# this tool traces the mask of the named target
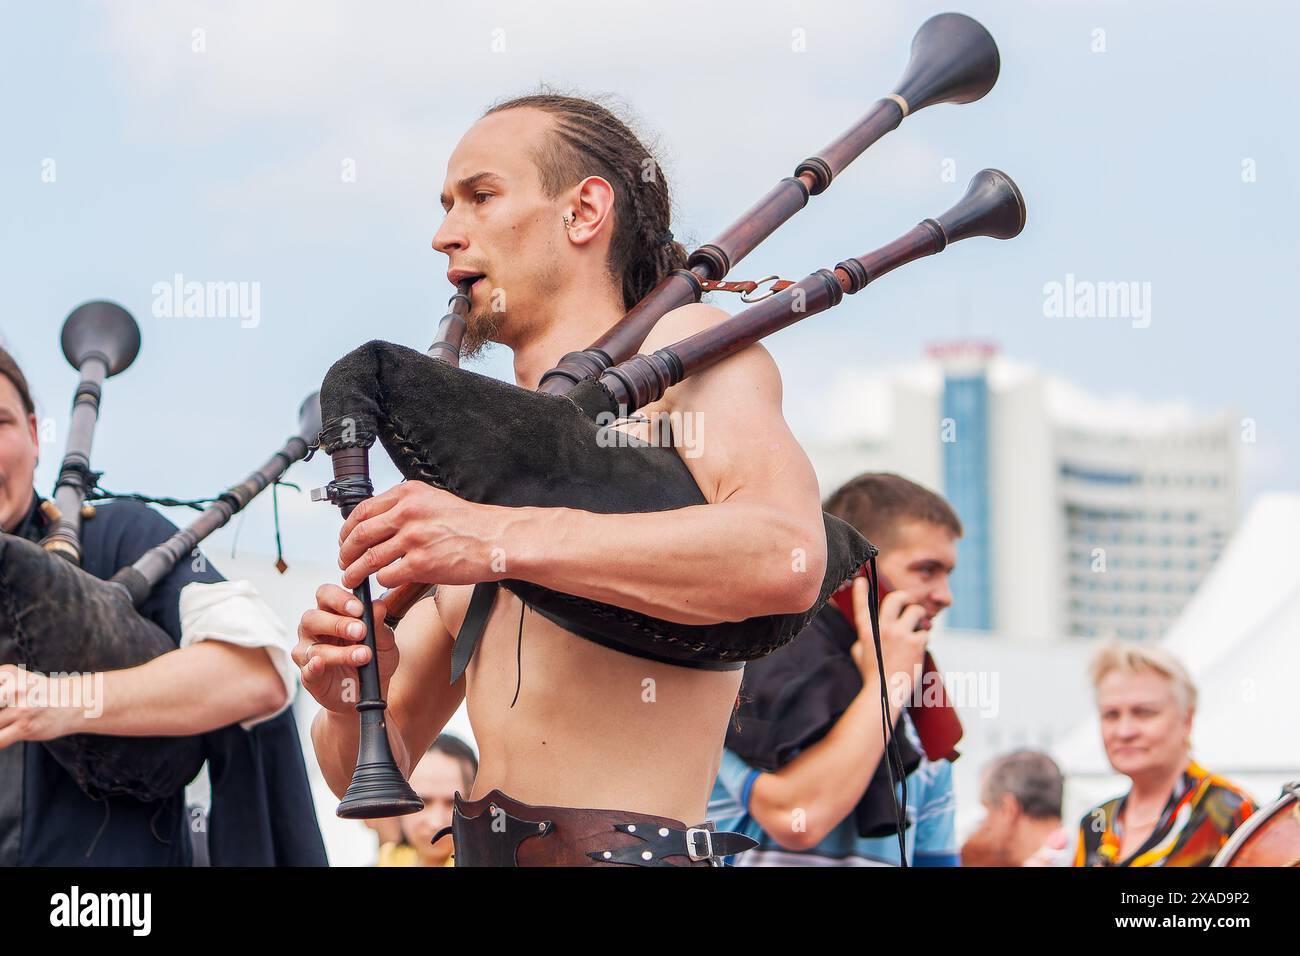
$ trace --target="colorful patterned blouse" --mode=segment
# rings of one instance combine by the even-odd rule
[[[1119,818],[1128,795],[1115,798],[1095,808],[1082,818],[1074,866],[1208,866],[1230,836],[1256,808],[1246,793],[1222,777],[1210,773],[1193,761],[1186,767],[1151,835],[1128,859],[1118,860],[1122,829]]]

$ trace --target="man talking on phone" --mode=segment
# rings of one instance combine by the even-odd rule
[[[900,865],[898,803],[904,794],[895,770],[894,795],[886,762],[881,679],[872,636],[866,577],[853,581],[852,601],[829,602],[804,632],[786,647],[746,666],[737,713],[729,730],[708,813],[720,826],[753,837],[760,845],[735,860],[740,866]],[[955,567],[961,523],[943,497],[898,475],[866,472],[832,493],[823,509],[853,525],[879,549],[879,627],[890,713],[906,777],[906,820],[903,830],[908,866],[959,866],[950,760],[928,758],[906,709],[923,666],[931,621],[953,601],[947,582]]]

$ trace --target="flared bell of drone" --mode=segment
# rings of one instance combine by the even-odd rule
[[[965,104],[980,99],[992,89],[999,75],[1000,58],[997,46],[989,32],[977,21],[963,14],[945,13],[930,18],[918,30],[912,42],[910,61],[895,91],[908,105],[909,113],[937,103]]]
[[[986,236],[1001,239],[1011,239],[1021,232],[1026,222],[1026,206],[1021,192],[1008,175],[996,169],[984,169],[974,176],[962,200],[936,219],[949,243],[975,236]]]
[[[299,434],[307,441],[309,445],[314,444],[322,428],[322,417],[319,391],[314,391],[303,400],[298,411],[300,428]]]
[[[65,320],[61,335],[62,349],[67,360],[75,368],[80,369],[87,359],[94,355],[102,356],[107,367],[106,376],[116,375],[131,365],[139,353],[141,338],[139,326],[128,311],[114,302],[95,300],[83,304],[74,309]]]
[[[397,766],[384,727],[384,711],[381,704],[360,710],[359,753],[353,776],[336,810],[338,817],[349,819],[372,819],[409,814],[423,809],[425,803],[413,790]]]

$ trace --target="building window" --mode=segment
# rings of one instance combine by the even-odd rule
[[[953,628],[992,630],[992,577],[989,472],[989,415],[987,382],[982,374],[960,376],[950,375],[945,378],[942,402],[942,417],[956,422],[958,440],[944,443],[942,447],[945,495],[961,519],[966,533],[957,541],[958,561],[963,573],[952,578],[953,605],[947,616]]]

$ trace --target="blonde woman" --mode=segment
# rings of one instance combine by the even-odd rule
[[[1238,787],[1201,767],[1191,756],[1191,731],[1196,705],[1196,689],[1183,666],[1164,649],[1114,641],[1102,647],[1091,667],[1105,749],[1112,767],[1132,781],[1130,791],[1095,808],[1082,818],[1075,866],[1207,866],[1232,833],[1256,809],[1249,796]]]

